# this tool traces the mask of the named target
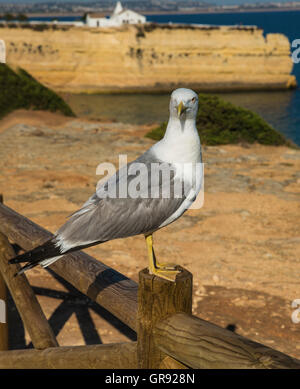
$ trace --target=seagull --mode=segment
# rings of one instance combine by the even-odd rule
[[[149,273],[169,281],[176,281],[176,277],[180,270],[175,264],[159,263],[155,256],[153,245],[153,233],[178,219],[191,205],[195,200],[202,186],[202,171],[195,167],[202,164],[202,158],[200,138],[196,127],[196,119],[198,108],[198,96],[194,91],[184,88],[179,88],[172,92],[169,106],[170,116],[164,137],[156,143],[137,159],[122,167],[102,184],[98,186],[95,193],[83,204],[82,208],[70,216],[65,224],[56,232],[52,238],[41,245],[10,260],[11,264],[28,262],[15,275],[21,274],[39,264],[45,268],[53,263],[66,254],[118,238],[124,238],[141,234],[145,236],[149,260]],[[163,172],[158,179],[153,180],[150,171],[153,166],[170,168],[169,180],[164,180]],[[134,184],[134,180],[139,180],[140,196],[120,196],[121,187],[128,189]],[[138,172],[135,167],[141,165],[147,168]],[[181,188],[177,192],[173,188]]]

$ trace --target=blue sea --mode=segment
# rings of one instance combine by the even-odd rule
[[[287,36],[291,43],[294,39],[300,39],[300,11],[286,11],[282,12],[259,12],[212,14],[169,15],[151,15],[148,19],[155,22],[162,23],[166,23],[170,22],[177,23],[190,23],[201,24],[224,25],[256,25],[264,30],[264,34],[273,33],[282,33]],[[282,132],[300,146],[300,89],[299,87],[293,91],[282,92],[238,93],[225,95],[221,96],[233,102],[253,110],[261,115],[276,128]],[[293,73],[296,77],[300,87],[300,64],[294,64]]]
[[[300,87],[295,90],[289,91],[255,92],[217,93],[222,97],[227,100],[254,111],[261,115],[275,128],[279,130],[300,146]],[[289,38],[290,42],[296,39],[300,39],[300,11],[285,11],[283,12],[261,12],[198,14],[147,15],[147,21],[151,21],[161,23],[183,23],[221,25],[256,25],[264,30],[264,34],[273,33],[283,33]],[[128,110],[128,96],[118,96],[118,106],[120,111],[117,115],[119,120],[140,123],[143,121],[149,122],[149,116],[142,113],[137,116],[135,111]],[[151,119],[159,121],[167,118],[162,118],[160,112],[156,111],[153,99],[158,98],[151,95],[140,95],[139,99],[141,110],[143,106],[153,107],[147,112],[151,112]],[[102,112],[103,114],[103,107],[107,105],[107,117],[109,117],[111,103],[115,108],[116,95],[113,99],[109,96],[95,96],[95,99],[101,99]],[[95,111],[88,107],[87,102],[82,104],[81,109],[79,104],[77,104],[77,113],[95,115]],[[300,63],[294,64],[293,73],[296,77],[300,86]],[[167,110],[167,96],[160,96],[162,105],[158,104],[161,110],[163,104]],[[65,17],[56,19],[60,20],[69,21],[79,18]],[[69,102],[72,104],[73,99],[69,96]],[[51,20],[49,17],[42,20]],[[93,105],[98,105],[95,100]],[[74,96],[74,100],[78,99]]]

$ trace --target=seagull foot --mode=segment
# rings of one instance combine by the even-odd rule
[[[174,263],[157,263],[156,261],[155,265],[158,269],[165,270],[176,270],[177,265]]]
[[[174,282],[176,281],[176,276],[181,272],[178,270],[169,270],[156,268],[154,269],[149,269],[149,273],[169,281]]]

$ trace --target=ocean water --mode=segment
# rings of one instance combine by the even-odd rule
[[[169,15],[151,15],[147,20],[160,23],[189,23],[202,24],[225,25],[256,25],[264,30],[264,34],[273,33],[282,33],[286,35],[291,43],[296,39],[300,39],[300,11],[286,11],[282,12],[254,12],[214,14]],[[222,94],[223,98],[257,112],[276,128],[300,146],[300,87],[293,91],[271,92],[259,92],[226,94]],[[296,77],[300,86],[300,63],[294,64],[293,73]]]
[[[106,95],[82,96],[68,95],[66,98],[77,114],[92,117],[106,117],[112,119],[140,124],[167,120],[168,101],[169,97],[165,95],[155,95],[142,94],[133,96],[119,95]],[[217,93],[224,99],[254,111],[258,113],[274,127],[280,131],[300,146],[300,91],[299,87],[295,90],[287,91],[253,92]],[[255,25],[263,29],[265,34],[272,33],[284,33],[291,42],[295,39],[300,39],[300,11],[285,11],[283,12],[263,12],[199,14],[165,15],[147,15],[147,21],[162,23],[183,23],[225,25]],[[300,86],[300,63],[294,65],[293,72]],[[64,17],[59,20],[78,20],[78,18]],[[42,20],[51,20],[49,17]]]

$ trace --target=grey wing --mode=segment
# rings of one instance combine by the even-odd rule
[[[163,183],[161,178],[156,182],[150,184],[149,178],[151,169],[150,165],[155,162],[160,163],[150,152],[146,152],[145,154],[125,167],[121,169],[103,185],[96,192],[84,205],[80,210],[73,214],[67,222],[58,230],[56,239],[60,247],[62,253],[77,246],[88,245],[94,243],[141,234],[146,234],[156,230],[169,218],[176,212],[185,199],[183,192],[179,197],[174,197],[173,190],[176,185],[178,189],[182,184],[174,174],[171,174],[170,181],[170,194],[169,198],[164,196],[162,192]],[[121,199],[119,191],[120,185],[123,185],[130,189],[138,188],[137,193],[139,197],[133,198],[128,195]],[[143,164],[148,168],[139,171],[139,174],[135,173],[130,174],[130,170],[134,162]],[[110,196],[116,188],[117,197],[105,197],[109,188]],[[156,198],[151,197],[150,189],[156,193]]]

